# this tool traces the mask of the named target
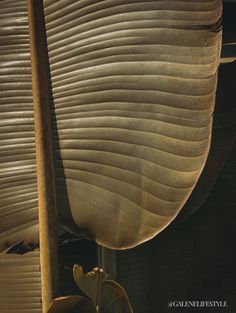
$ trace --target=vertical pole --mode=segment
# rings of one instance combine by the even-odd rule
[[[39,211],[39,229],[40,251],[42,291],[42,312],[46,313],[53,298],[57,296],[58,277],[57,254],[57,238],[55,204],[55,190],[52,141],[51,129],[50,98],[50,88],[48,59],[43,4],[42,0],[27,0],[28,8],[29,29],[30,39],[30,49],[32,73],[32,82],[34,109],[35,129],[36,158],[37,170],[38,201]]]
[[[102,268],[107,274],[109,274],[110,279],[115,280],[116,280],[116,251],[111,249],[109,249],[99,245],[97,245],[97,253],[98,263],[98,267]]]

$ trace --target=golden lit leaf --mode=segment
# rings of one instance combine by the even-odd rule
[[[55,165],[58,211],[64,226],[76,233],[82,232],[103,246],[116,249],[130,248],[152,238],[165,228],[176,216],[190,195],[197,182],[206,161],[210,145],[212,128],[212,114],[214,109],[216,85],[221,43],[220,21],[221,17],[221,1],[136,1],[130,0],[96,1],[44,0],[49,57],[54,105],[53,120],[55,155]]]

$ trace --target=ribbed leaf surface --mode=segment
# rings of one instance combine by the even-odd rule
[[[41,313],[41,291],[40,268],[39,251],[29,253],[22,255],[8,254],[0,253],[0,313]]]
[[[129,248],[153,237],[172,221],[184,204],[195,185],[205,163],[210,145],[213,112],[221,38],[221,34],[218,28],[221,15],[221,0],[201,1],[150,1],[116,0],[94,1],[45,0],[46,23],[55,110],[54,123],[54,143],[57,148],[56,164],[57,187],[59,211],[63,219],[70,211],[72,215],[71,222],[63,221],[66,225],[70,224],[75,229],[75,224],[102,245],[113,248]]]
[[[31,85],[31,74],[29,50],[29,44],[28,25],[26,1],[12,0],[2,0],[0,7],[0,191],[0,251],[19,241],[26,239],[32,240],[33,236],[37,241],[37,198],[35,156],[34,131],[33,109]]]

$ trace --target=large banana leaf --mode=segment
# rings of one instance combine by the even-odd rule
[[[5,253],[0,254],[0,313],[41,313],[41,289],[40,268],[39,251],[35,251],[24,255],[5,254]]]
[[[155,236],[173,220],[183,206],[193,189],[205,164],[210,145],[213,113],[221,40],[220,24],[221,12],[221,1],[130,1],[116,0],[94,1],[44,0],[54,107],[54,144],[56,148],[56,171],[59,214],[64,225],[76,233],[82,231],[102,245],[112,248],[121,249],[132,247]]]
[[[31,71],[29,51],[29,44],[28,23],[26,1],[17,0],[13,1],[3,0],[0,4],[0,191],[0,252],[14,244],[26,240],[32,242],[38,242],[38,216],[37,197],[35,155],[34,130],[32,90],[31,83]],[[0,313],[16,313],[41,313],[41,285],[39,251],[23,255],[0,253]]]
[[[37,191],[36,182],[35,150],[33,108],[30,59],[29,50],[29,40],[28,27],[27,8],[25,0],[3,0],[0,4],[0,116],[0,225],[0,251],[1,251],[18,242],[26,239],[30,241],[37,241],[38,225]]]
[[[61,216],[68,215],[72,210],[73,218],[69,223],[75,231],[75,223],[100,243],[116,248],[132,246],[152,237],[172,220],[183,205],[195,184],[206,159],[210,140],[212,107],[214,103],[215,79],[219,50],[219,33],[210,31],[220,16],[219,1],[203,4],[165,2],[119,3],[106,1],[101,3],[71,2],[50,3],[45,0],[45,6],[55,109],[55,145],[58,149],[57,168],[59,209]],[[37,226],[37,200],[35,180],[34,140],[27,22],[25,2],[4,1],[1,23],[3,56],[1,95],[4,123],[1,129],[4,173],[2,180],[1,210],[5,220],[0,230],[3,234],[1,244],[2,250],[14,242],[31,236]],[[58,14],[64,15],[65,29],[58,25]],[[186,9],[191,19],[186,22],[182,20]],[[104,231],[103,225],[108,217],[109,223]],[[160,18],[160,13],[166,15],[164,20]],[[202,14],[203,8],[208,13]],[[196,38],[192,40],[193,31]],[[10,218],[14,212],[15,219]],[[146,9],[141,12],[145,3]],[[177,92],[181,88],[183,94]]]

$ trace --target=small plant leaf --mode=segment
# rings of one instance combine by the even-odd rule
[[[82,267],[76,264],[73,268],[73,273],[74,279],[77,284],[82,291],[90,298],[91,298],[93,302],[97,305],[98,303],[98,295],[101,283],[105,280],[106,276],[106,275],[103,270],[96,267],[91,272],[85,273],[84,272]]]
[[[97,313],[96,307],[94,305],[91,301],[83,297],[75,295],[72,296],[62,297],[61,297],[54,299],[49,309],[48,313]]]
[[[84,273],[82,266],[74,265],[73,272],[74,279],[79,288],[90,298],[92,299],[94,303],[98,308],[99,313],[133,313],[132,308],[128,297],[123,287],[119,284],[112,280],[107,280],[107,274],[103,270],[98,268],[94,268],[92,272]]]
[[[112,280],[107,280],[102,283],[101,294],[101,300],[99,313],[133,313],[133,311],[128,297],[124,288],[119,284]]]

